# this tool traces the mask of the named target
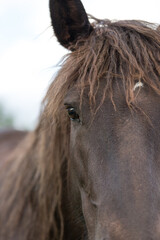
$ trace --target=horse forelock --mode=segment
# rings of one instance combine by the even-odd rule
[[[92,24],[94,30],[87,39],[80,39],[73,48],[77,50],[69,54],[63,64],[62,68],[57,77],[52,84],[45,99],[50,102],[50,106],[49,113],[51,110],[53,116],[53,112],[57,108],[53,108],[51,102],[56,106],[60,107],[59,103],[63,101],[64,96],[68,90],[69,87],[76,84],[80,88],[81,100],[86,86],[89,87],[89,91],[88,95],[90,102],[91,108],[94,108],[97,94],[99,88],[99,84],[102,78],[105,79],[105,83],[104,91],[102,95],[102,104],[106,97],[109,96],[113,103],[113,84],[115,81],[123,85],[128,106],[133,105],[135,100],[134,87],[137,82],[141,82],[154,90],[158,94],[160,94],[160,83],[159,79],[160,75],[160,33],[157,29],[156,25],[146,22],[129,20],[131,21],[124,21],[112,22],[108,20],[99,20],[94,18],[95,21]],[[56,94],[53,97],[53,92]]]

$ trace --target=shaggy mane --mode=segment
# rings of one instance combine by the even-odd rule
[[[64,61],[61,69],[49,88],[43,102],[43,109],[37,129],[32,133],[29,134],[25,140],[14,153],[11,158],[6,161],[4,168],[0,170],[0,194],[1,198],[0,205],[0,240],[7,240],[11,239],[22,240],[33,240],[37,239],[42,240],[60,240],[65,239],[63,235],[65,230],[64,221],[63,202],[64,184],[68,171],[63,171],[64,166],[69,162],[69,138],[70,124],[65,110],[63,104],[64,97],[71,86],[76,85],[80,90],[82,99],[85,87],[89,85],[89,98],[90,104],[93,109],[100,82],[102,78],[106,78],[106,85],[102,94],[102,103],[107,95],[114,102],[112,86],[114,81],[120,81],[123,85],[126,97],[126,102],[130,107],[134,102],[135,98],[133,89],[136,82],[140,81],[147,85],[160,95],[160,33],[156,26],[147,22],[133,21],[126,21],[112,22],[108,20],[102,20],[94,19],[93,25],[94,29],[88,39],[81,39],[73,46],[75,50],[67,55]]]

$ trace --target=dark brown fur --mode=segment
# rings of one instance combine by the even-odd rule
[[[108,95],[114,105],[113,83],[116,82],[123,85],[127,105],[131,108],[136,106],[136,96],[133,91],[133,87],[137,81],[141,81],[154,90],[160,96],[160,35],[155,26],[149,23],[137,21],[127,21],[111,22],[107,20],[96,20],[93,24],[94,30],[87,39],[78,41],[74,47],[75,51],[67,55],[62,67],[57,76],[50,86],[43,102],[43,109],[38,126],[34,132],[29,134],[25,141],[16,151],[0,170],[0,240],[7,240],[13,239],[20,240],[45,240],[49,239],[60,240],[66,240],[64,233],[66,230],[65,226],[66,210],[63,209],[62,200],[65,179],[68,172],[62,173],[63,166],[69,164],[69,147],[70,127],[69,120],[63,105],[64,98],[71,86],[75,85],[79,89],[82,101],[85,88],[89,87],[89,97],[91,109],[95,113],[102,104]],[[98,91],[101,78],[105,78],[105,85],[100,104],[95,108],[96,95]],[[84,239],[81,235],[79,239]]]

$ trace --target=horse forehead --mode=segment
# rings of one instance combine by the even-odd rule
[[[71,87],[67,92],[64,98],[64,105],[65,103],[70,104],[75,103],[79,101],[80,97],[80,89],[79,89],[75,86],[73,87]]]
[[[74,86],[70,88],[67,92],[64,98],[64,103],[66,103],[70,104],[79,102],[81,94],[82,89],[76,86]],[[133,88],[133,92],[134,91],[138,88],[143,88],[144,86],[144,85],[141,81],[137,81],[139,82],[136,82]],[[90,87],[88,86],[84,88],[83,94],[83,98],[88,99],[88,92],[90,91]],[[99,86],[99,92],[101,93],[103,90],[105,86],[104,87],[104,83],[103,80],[101,86]],[[102,98],[101,94],[100,95]]]
[[[142,88],[144,86],[142,82],[138,81],[140,82],[137,82],[134,86],[133,91],[134,91],[138,88]]]

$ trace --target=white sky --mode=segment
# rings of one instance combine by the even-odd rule
[[[53,36],[52,29],[50,26],[50,22],[48,6],[48,0],[0,0],[0,102],[4,103],[7,111],[12,113],[16,119],[16,127],[19,128],[34,127],[36,123],[40,107],[40,103],[46,91],[48,86],[51,81],[51,77],[55,74],[58,68],[56,65],[67,51],[57,43],[56,39]],[[160,0],[154,0],[150,1],[144,0],[114,0],[110,1],[104,0],[82,0],[83,3],[87,12],[99,18],[120,19],[139,19],[157,23],[160,23]]]

